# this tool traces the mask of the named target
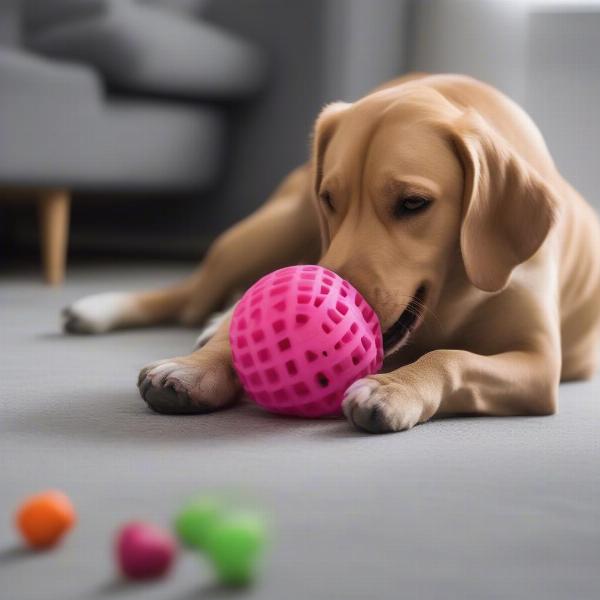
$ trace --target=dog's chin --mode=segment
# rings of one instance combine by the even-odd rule
[[[411,336],[423,321],[423,310],[425,301],[427,294],[427,288],[425,284],[421,284],[414,293],[411,300],[399,317],[383,334],[383,339],[384,355],[388,356],[396,352],[408,342]]]

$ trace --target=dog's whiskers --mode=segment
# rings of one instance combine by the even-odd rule
[[[435,312],[421,300],[413,295],[405,296],[408,300],[407,306],[405,310],[411,314],[418,318],[423,318],[426,316],[431,318],[435,320],[438,325],[441,325],[441,321]]]

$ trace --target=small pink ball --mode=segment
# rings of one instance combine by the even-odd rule
[[[383,357],[381,328],[376,314],[356,289],[332,271],[316,265],[301,265],[281,269],[266,275],[252,286],[235,306],[230,328],[230,339],[234,365],[245,391],[258,404],[271,411],[306,417],[315,417],[339,414],[344,392],[355,380],[378,371],[381,367]]]
[[[166,574],[172,566],[176,553],[176,542],[170,533],[154,525],[141,522],[133,522],[123,526],[118,533],[116,543],[116,559],[122,573],[130,579],[151,579],[158,578]]]

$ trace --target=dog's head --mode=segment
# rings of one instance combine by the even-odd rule
[[[407,84],[372,94],[353,104],[337,103],[325,107],[315,127],[313,157],[314,186],[323,242],[322,264],[334,270],[354,284],[366,297],[380,317],[387,354],[402,346],[428,310],[434,309],[450,273],[456,274],[458,264],[468,284],[491,293],[505,288],[513,269],[533,255],[545,239],[555,219],[557,206],[553,195],[541,179],[475,111],[462,112],[434,90],[418,84]]]

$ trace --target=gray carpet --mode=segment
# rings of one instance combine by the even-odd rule
[[[90,266],[71,269],[65,288],[53,291],[41,285],[35,275],[4,274],[0,280],[0,482],[0,598],[8,600],[107,598],[187,600],[233,596],[279,600],[353,598],[486,599],[506,598],[585,599],[600,598],[600,381],[562,386],[559,416],[543,418],[439,420],[406,433],[376,437],[354,433],[343,420],[301,421],[267,415],[248,405],[210,416],[168,417],[149,413],[134,389],[138,368],[152,360],[188,352],[196,332],[169,328],[119,333],[100,337],[64,337],[58,332],[57,315],[61,306],[89,292],[143,287],[173,280],[188,270],[182,267],[122,264],[117,267]],[[158,584],[131,585],[116,578],[111,558],[111,539],[118,524],[132,518],[143,518],[167,525],[176,506],[189,494],[204,489],[234,491],[268,510],[274,535],[264,577],[253,590],[233,593],[214,585],[209,567],[192,555],[185,555],[170,578]],[[79,510],[80,524],[59,549],[39,555],[22,550],[11,523],[13,509],[22,496],[46,487],[60,487],[70,494]]]

